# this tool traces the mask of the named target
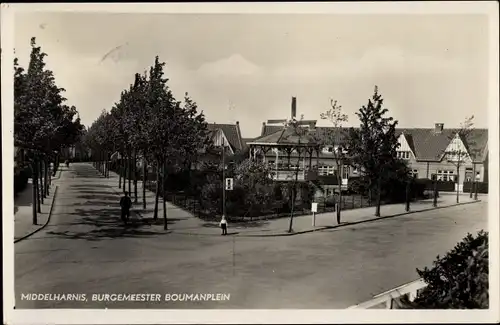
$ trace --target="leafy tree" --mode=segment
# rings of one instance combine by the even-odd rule
[[[344,165],[346,161],[345,149],[344,147],[345,137],[343,123],[348,121],[348,116],[342,112],[342,106],[337,104],[337,101],[331,100],[331,108],[326,112],[321,114],[321,118],[330,122],[332,127],[327,130],[323,138],[325,144],[333,147],[332,152],[336,166],[337,171],[336,174],[338,186],[338,202],[336,214],[338,225],[341,221],[342,184],[342,176]]]
[[[303,122],[303,116],[301,116],[300,121],[294,118],[286,122],[285,123],[285,130],[283,139],[288,140],[293,143],[297,142],[294,148],[290,148],[288,152],[288,164],[290,170],[290,155],[293,149],[297,154],[297,168],[294,168],[294,177],[292,182],[290,182],[291,191],[289,191],[291,205],[290,208],[290,219],[288,232],[293,232],[293,223],[294,213],[299,186],[299,182],[298,178],[300,171],[300,164],[301,158],[305,157],[307,151],[306,146],[309,144],[318,142],[317,140],[312,132],[309,132],[308,128],[304,127]]]
[[[475,236],[469,234],[450,251],[444,257],[437,257],[430,269],[426,267],[422,270],[417,269],[418,274],[428,285],[417,296],[413,302],[405,301],[406,308],[425,309],[485,309],[489,308],[489,286],[488,277],[489,271],[488,236],[488,232],[481,231]]]
[[[177,102],[167,84],[168,80],[164,78],[163,68],[165,64],[160,62],[156,56],[154,66],[150,69],[147,93],[147,104],[148,116],[154,117],[149,119],[146,124],[149,131],[147,138],[147,144],[151,151],[151,155],[157,165],[158,170],[162,169],[162,183],[166,183],[166,176],[169,171],[180,169],[196,156],[198,151],[207,143],[207,127],[203,112],[198,113],[196,104],[186,94],[184,106]],[[158,212],[159,182],[159,173],[157,173],[157,194],[155,202],[154,218],[156,219]],[[167,216],[164,186],[162,186],[164,199],[163,204],[164,228],[167,229]]]
[[[247,159],[237,166],[235,172],[235,181],[242,189],[245,194],[244,199],[247,206],[247,210],[251,217],[255,214],[257,214],[261,211],[264,211],[267,207],[273,203],[273,185],[272,176],[274,172],[268,165],[259,161],[254,161],[250,159]]]
[[[460,181],[460,169],[465,163],[469,162],[471,158],[473,159],[478,152],[472,149],[473,146],[469,146],[473,143],[472,142],[471,134],[473,130],[473,124],[474,115],[470,116],[472,117],[467,117],[463,123],[461,123],[460,127],[449,139],[453,142],[455,139],[460,140],[468,147],[461,147],[457,145],[452,146],[445,154],[447,161],[453,164],[456,168],[456,177],[455,181],[456,185],[456,202],[459,203],[459,187],[458,185]]]
[[[46,69],[44,59],[46,55],[36,43],[36,39],[32,37],[30,60],[27,71],[20,66],[17,57],[14,61],[14,132],[15,146],[26,153],[26,157],[31,165],[33,185],[33,224],[37,223],[37,210],[40,211],[40,203],[48,194],[51,176],[48,172],[51,160],[54,160],[54,167],[57,167],[58,155],[62,148],[72,145],[77,139],[82,127],[78,118],[74,120],[77,108],[65,106],[66,99],[61,95],[65,90],[57,86],[52,71]]]
[[[359,118],[361,123],[359,129],[350,128],[346,151],[353,165],[357,166],[363,175],[367,180],[371,200],[374,189],[377,194],[376,208],[375,215],[380,217],[380,212],[382,185],[396,159],[396,151],[399,146],[398,140],[396,136],[396,129],[397,121],[394,121],[392,117],[385,117],[388,110],[383,107],[383,100],[376,86],[374,93],[367,105],[360,108],[356,114]]]

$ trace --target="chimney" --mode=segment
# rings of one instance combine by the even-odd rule
[[[296,116],[296,97],[292,97],[291,110],[291,117],[293,120]]]
[[[435,123],[435,133],[442,133],[444,126],[444,124],[442,123]]]

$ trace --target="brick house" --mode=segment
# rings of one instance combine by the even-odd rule
[[[472,129],[467,138],[459,137],[457,133],[459,129],[445,129],[443,123],[436,123],[434,128],[398,129],[400,147],[398,150],[398,157],[407,161],[412,171],[419,178],[425,178],[430,179],[435,175],[438,180],[447,181],[456,181],[457,173],[457,157],[450,154],[452,152],[463,152],[460,162],[460,171],[458,179],[459,183],[459,189],[462,190],[463,182],[475,180],[481,182],[488,182],[488,129]]]

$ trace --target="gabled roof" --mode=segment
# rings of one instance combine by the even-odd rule
[[[264,121],[262,128],[260,137],[271,134],[283,129],[283,126],[277,125],[266,125]]]
[[[440,132],[437,133],[433,128],[407,128],[403,129],[397,129],[397,134],[404,133],[418,160],[429,161],[440,161],[448,145],[459,130],[457,129],[444,129]],[[485,153],[487,150],[488,129],[472,129],[469,135],[466,139],[462,139],[464,143],[467,147],[472,158],[477,162],[483,162]]]
[[[216,130],[221,130],[224,134],[234,152],[242,151],[245,147],[241,134],[239,126],[239,122],[236,122],[236,124],[226,124],[208,123],[208,131],[213,134]]]
[[[436,132],[434,128],[399,128],[395,131],[398,137],[403,133],[417,160],[424,161],[440,161],[448,145],[459,130],[457,129],[444,129],[440,132]],[[485,161],[488,151],[488,129],[472,129],[470,133],[466,138],[462,140],[468,149],[470,155],[476,163]],[[283,126],[263,124],[261,135],[249,143],[273,143],[286,144],[291,142],[282,140],[282,133],[285,132]],[[326,134],[336,130],[330,127],[316,127],[314,130],[314,136],[321,139],[326,137]],[[345,127],[342,133],[337,134],[337,142],[342,142],[350,128]]]

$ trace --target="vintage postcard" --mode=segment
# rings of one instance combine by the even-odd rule
[[[498,2],[345,3],[2,4],[2,95],[4,324],[267,323],[499,322],[498,216]]]

